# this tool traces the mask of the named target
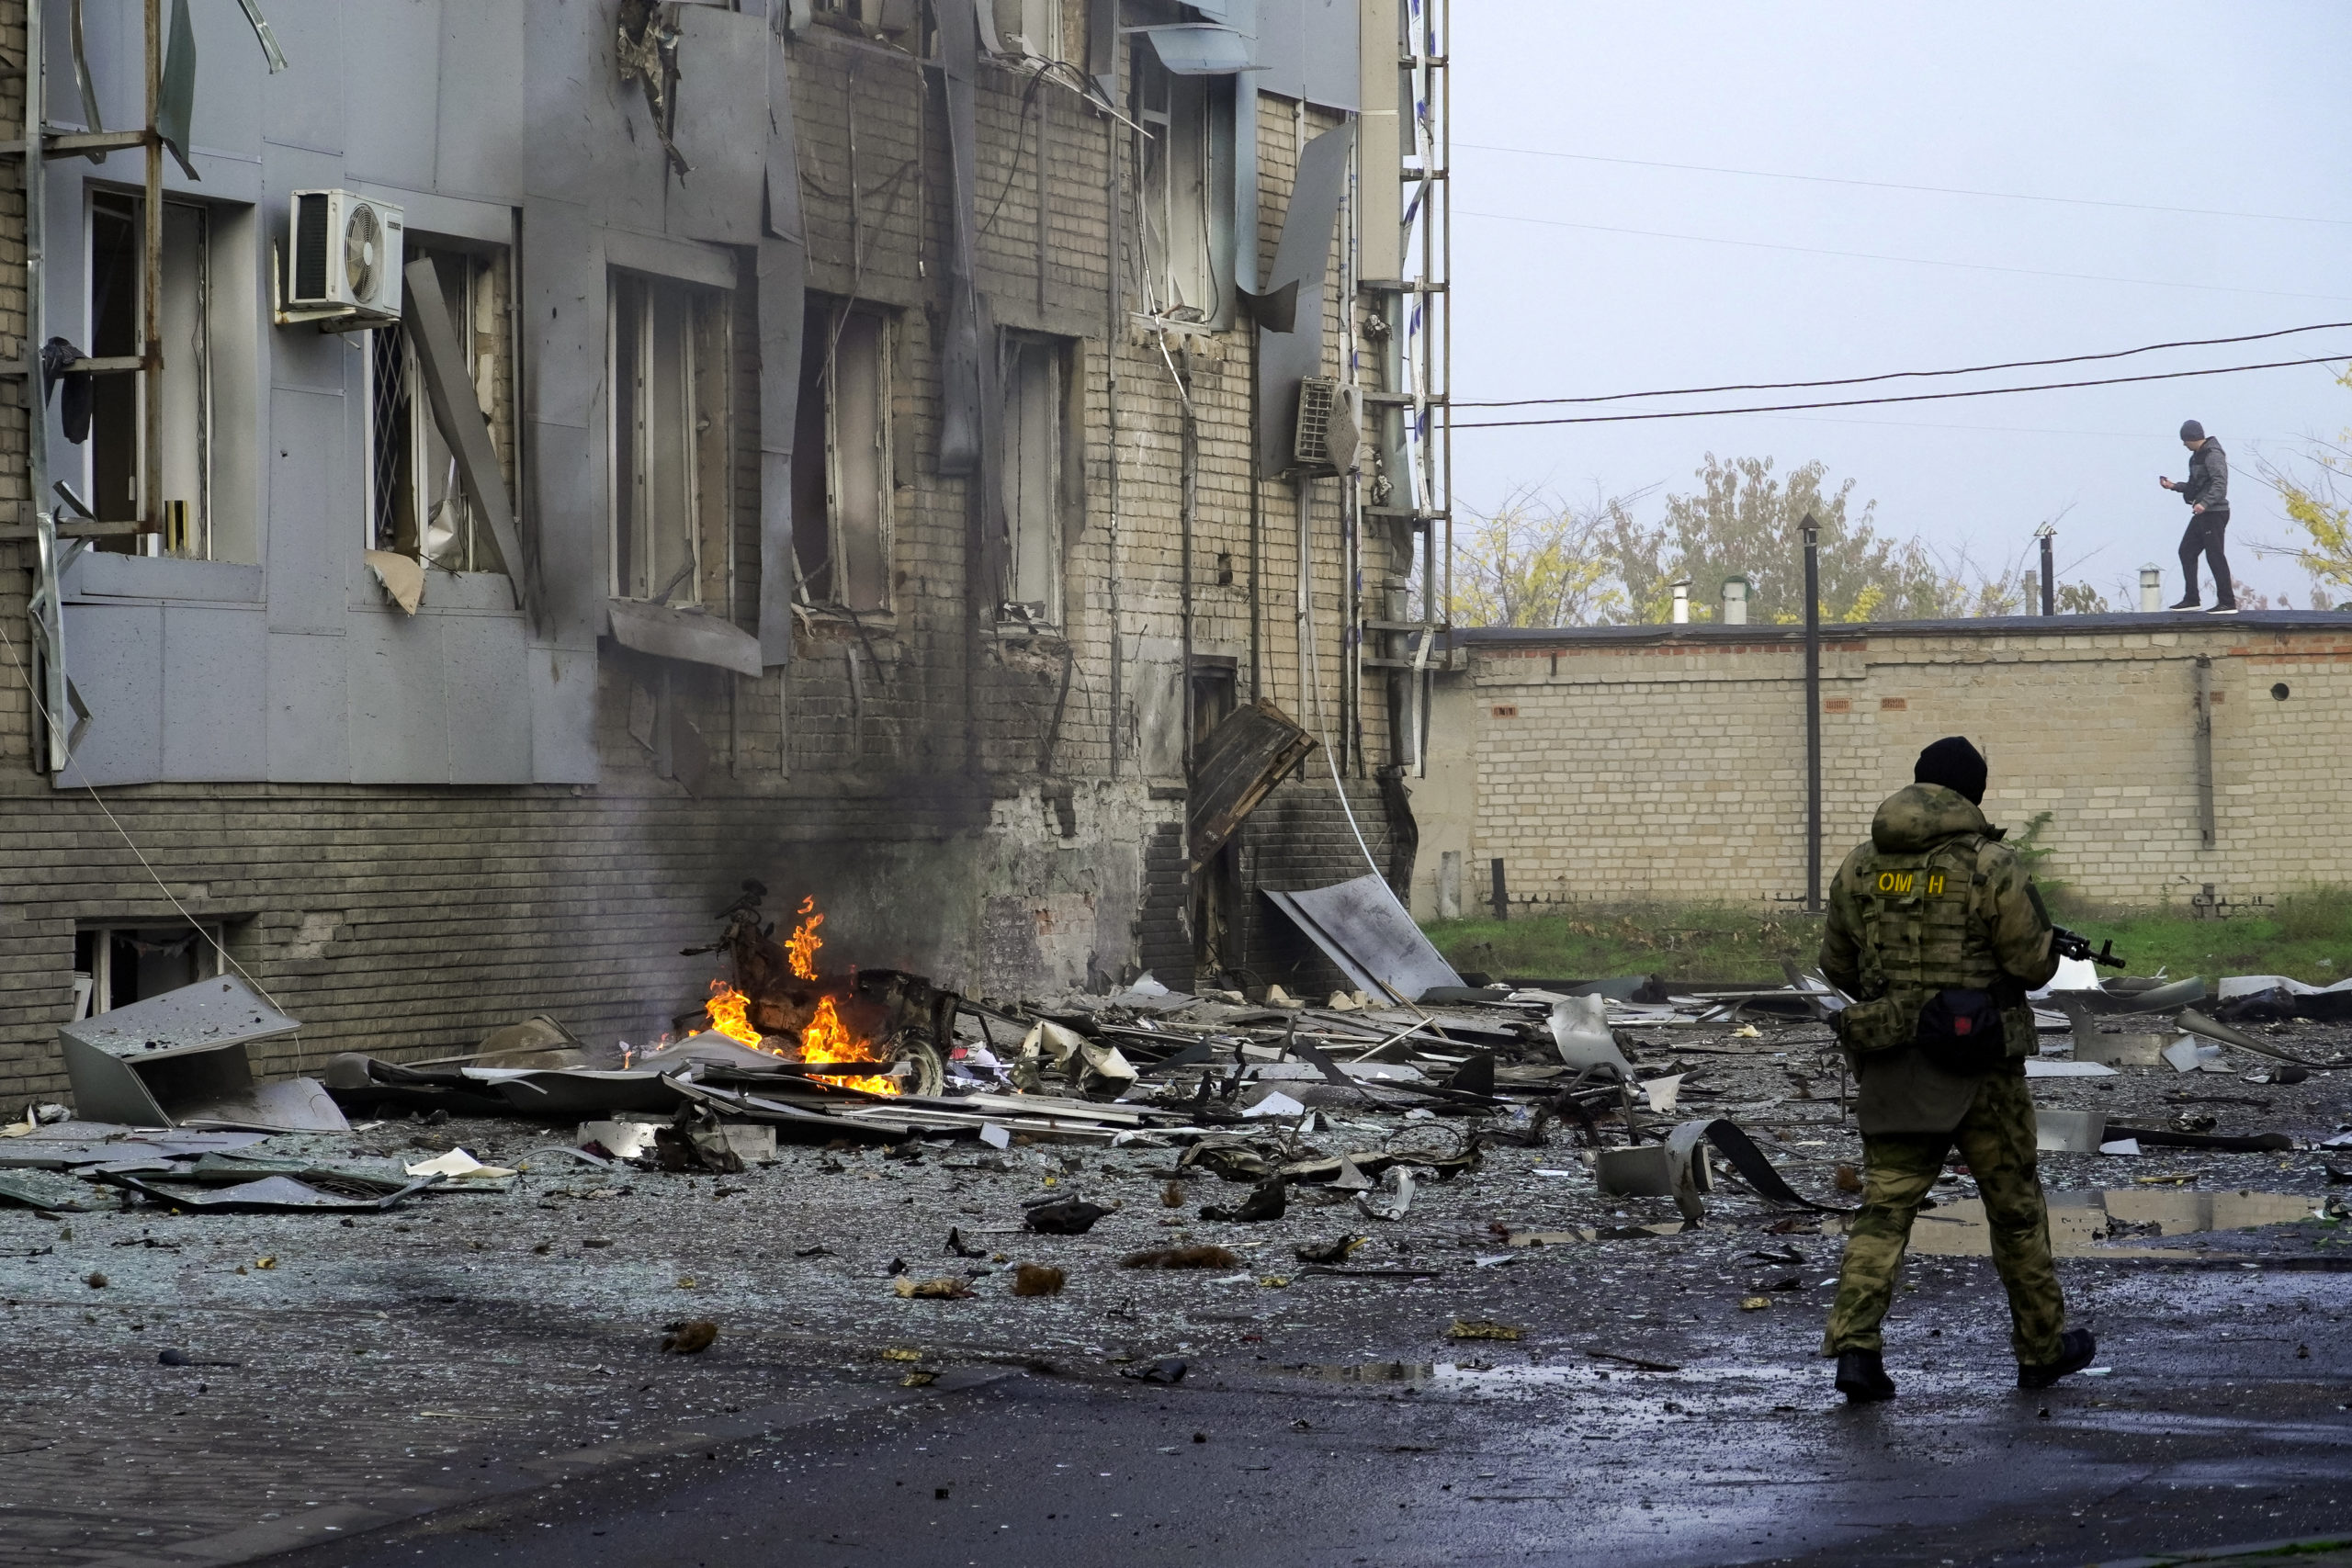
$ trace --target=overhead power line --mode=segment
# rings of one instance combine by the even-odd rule
[[[2352,350],[2340,354],[2297,360],[2035,385],[1787,404],[1613,414],[1560,416],[1539,419],[1453,423],[1455,431],[1669,420],[1956,400],[2213,376],[2333,363],[2352,359]]]
[[[1456,207],[1453,215],[1583,231],[1805,254],[1931,266],[2010,275],[2279,298],[2341,301],[2352,297],[2308,292],[2274,290],[2069,272],[1873,253],[1861,253],[1798,245],[1587,223],[1512,214],[1484,212]]]
[[[2308,214],[2290,214],[2189,208],[2166,205],[1976,189],[1648,160],[1457,141],[1455,147],[1575,161],[1797,182],[2115,209],[2345,226],[2352,226],[2352,220]]]
[[[1706,395],[1733,391],[1807,389],[1816,388],[1865,384],[1897,379],[1962,376],[2005,370],[2108,360],[2178,348],[2229,344],[2348,327],[2352,321],[2333,321],[2237,336],[2170,342],[2121,350],[1936,370],[1913,370],[1827,379],[1724,385],[1579,397],[1538,398],[1453,402],[1454,408],[1498,408],[1544,405],[1592,404],[1652,398]]]

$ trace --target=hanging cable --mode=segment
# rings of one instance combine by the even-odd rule
[[[1538,419],[1453,423],[1453,429],[1498,429],[1683,419],[1955,400],[2216,376],[2278,368],[2333,364],[2352,357],[2352,354],[2341,353],[2311,358],[2203,369],[2034,385],[1934,393],[1917,393],[1872,398],[1718,409],[1682,410],[1638,413],[1566,416]]]
[[[2352,226],[2352,220],[2315,215],[2184,208],[2164,205],[1953,187],[1606,156],[1594,154],[1457,141],[1458,146],[1478,150],[1619,165],[1932,194],[2128,210],[2345,226]]]
[[[2120,350],[2048,358],[1994,363],[1940,370],[1910,370],[1828,379],[1720,385],[1577,397],[1536,398],[1453,402],[1453,408],[1498,408],[1525,406],[1593,404],[1653,398],[1708,395],[1736,391],[1796,390],[1904,379],[1963,376],[2006,370],[2109,360],[2179,348],[2232,344],[2352,326],[2352,321],[2332,321],[2236,336],[2169,342]]]

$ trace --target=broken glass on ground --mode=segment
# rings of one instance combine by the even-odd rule
[[[2309,1219],[2314,1211],[2313,1199],[2289,1193],[2248,1190],[2210,1192],[2135,1187],[2115,1190],[2051,1192],[2047,1200],[2052,1247],[2057,1256],[2159,1259],[2185,1256],[2176,1249],[2109,1245],[2118,1237],[2171,1236],[2204,1232],[2240,1230]],[[1912,1252],[1936,1256],[1990,1257],[1990,1235],[1981,1199],[1946,1201],[1916,1216],[1909,1246]]]

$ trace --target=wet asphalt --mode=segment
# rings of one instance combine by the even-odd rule
[[[2014,1388],[1990,1266],[1971,1259],[1926,1283],[1894,1324],[1889,1364],[1905,1391],[1893,1404],[1850,1409],[1830,1393],[1811,1314],[1763,1314],[1749,1333],[1708,1336],[1676,1372],[1640,1371],[1556,1344],[1456,1346],[1454,1361],[1283,1366],[1230,1355],[1193,1361],[1179,1386],[1143,1385],[1096,1367],[965,1366],[843,1417],[805,1421],[729,1445],[683,1445],[636,1466],[270,1560],[283,1568],[662,1565],[1163,1563],[2078,1564],[2253,1541],[2352,1534],[2352,1347],[2342,1273],[2068,1268],[2079,1318],[2101,1328],[2103,1374],[2034,1393]]]

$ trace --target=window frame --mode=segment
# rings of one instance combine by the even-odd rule
[[[455,469],[447,434],[439,430],[421,359],[410,340],[404,308],[402,322],[364,332],[362,377],[366,456],[361,527],[363,548],[407,555],[430,568],[461,573],[507,574],[490,528]],[[512,440],[501,441],[501,401],[510,416],[515,405],[515,362],[508,323],[503,321],[486,335],[480,318],[485,307],[511,318],[512,251],[504,245],[451,243],[410,232],[401,265],[422,259],[463,265],[463,298],[451,306],[466,362],[467,380],[478,408],[481,406],[486,365],[492,374],[490,407],[481,409],[502,460],[500,479],[513,507]],[[407,505],[389,538],[383,532],[384,358],[397,345],[407,469]],[[438,446],[445,500],[460,502],[464,518],[457,561],[427,552],[431,490],[427,462]],[[493,338],[496,349],[485,360],[484,335]]]
[[[95,547],[115,553],[209,560],[213,558],[220,460],[216,389],[217,285],[223,216],[211,202],[166,194],[161,299],[165,316],[165,377],[178,357],[172,351],[174,281],[176,274],[172,228],[175,213],[196,217],[193,309],[193,497],[164,498],[158,519],[165,531],[99,538]],[[82,340],[95,357],[116,353],[136,356],[144,351],[143,225],[144,192],[90,183],[85,189]],[[149,493],[164,482],[148,474],[145,426],[149,378],[141,373],[111,372],[94,378],[92,423],[84,449],[82,478],[88,502],[102,522],[144,521]],[[125,270],[109,288],[129,288],[131,336],[129,344],[102,343],[97,273],[102,209],[118,207],[133,237],[115,264]],[[101,431],[122,414],[117,400],[128,394],[130,499],[111,496],[100,488],[103,456],[111,448]],[[171,388],[165,387],[165,465],[173,466],[172,432],[183,423],[172,418]],[[184,502],[193,503],[187,515],[175,520],[166,509]]]
[[[612,598],[729,615],[734,587],[731,452],[734,435],[731,397],[733,290],[700,281],[617,265],[607,268],[606,358],[607,590]],[[688,560],[657,599],[651,571],[645,573],[642,591],[633,579],[640,547],[658,560],[659,544],[651,519],[630,513],[631,477],[648,474],[660,465],[659,431],[633,414],[661,350],[656,339],[662,301],[684,312],[679,355],[685,406],[677,422]],[[633,325],[635,343],[624,345],[625,325]],[[625,462],[624,422],[636,425],[627,443]],[[624,307],[630,294],[644,302],[641,307]],[[626,352],[629,389],[622,387]]]
[[[1064,626],[1072,439],[1070,398],[1076,375],[1075,344],[1065,337],[1008,330],[1001,334],[1001,354],[1004,457],[1002,479],[1005,525],[1005,580],[1000,586],[997,617],[1001,625],[1044,629]],[[1048,378],[1037,421],[1048,448],[1046,469],[1035,490],[1036,513],[1025,518],[1023,512],[1021,428],[1031,413],[1021,378],[1023,364],[1043,364]],[[1024,541],[1037,540],[1046,557],[1046,594],[1043,600],[1019,598]]]
[[[1131,51],[1131,97],[1135,120],[1149,133],[1135,138],[1136,258],[1139,313],[1159,318],[1187,310],[1199,311],[1197,319],[1178,318],[1179,323],[1221,332],[1232,324],[1235,312],[1233,213],[1223,194],[1231,188],[1235,156],[1233,85],[1227,76],[1184,74],[1170,71],[1150,48]],[[1179,183],[1193,181],[1199,196],[1178,208]],[[1176,251],[1182,243],[1187,276],[1176,277]],[[1219,257],[1227,258],[1226,274],[1219,273]]]
[[[899,313],[866,301],[811,294],[805,306],[803,354],[799,385],[800,414],[796,439],[794,541],[795,597],[812,607],[886,616],[895,614],[895,528],[897,506],[895,405],[899,352]],[[874,355],[872,475],[875,511],[873,548],[874,603],[853,604],[844,588],[847,465],[853,458],[843,441],[837,346],[853,318],[871,326]],[[813,395],[821,404],[824,550],[821,584],[801,552],[803,509],[797,504],[807,475],[797,468],[803,436],[809,433],[808,400]],[[810,375],[811,359],[821,341],[828,344],[824,362]]]

